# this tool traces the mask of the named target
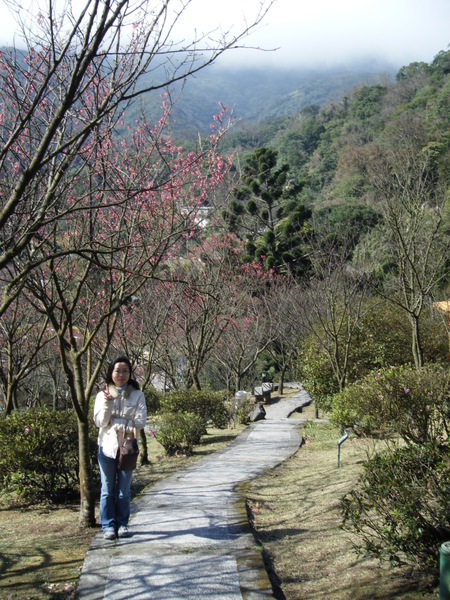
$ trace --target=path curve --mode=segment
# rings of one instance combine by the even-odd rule
[[[270,403],[266,407],[266,419],[252,424],[230,445],[151,487],[132,506],[133,515],[130,524],[132,537],[111,542],[103,540],[102,533],[95,537],[87,554],[77,590],[79,600],[173,600],[196,599],[215,600],[266,599],[272,597],[272,588],[249,526],[239,485],[258,477],[266,470],[274,467],[296,452],[302,441],[299,430],[302,420],[286,418],[300,407],[312,401],[303,389],[288,400]]]

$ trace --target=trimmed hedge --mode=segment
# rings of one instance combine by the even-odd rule
[[[227,407],[228,393],[225,391],[195,390],[191,389],[185,390],[176,390],[161,396],[160,401],[161,411],[164,413],[183,413],[181,412],[193,413],[202,419],[205,429],[207,424],[211,423],[215,428],[224,428],[228,425],[229,419],[229,411]]]
[[[63,503],[79,498],[78,424],[74,412],[70,410],[52,411],[45,407],[38,409],[30,409],[26,411],[15,411],[0,420],[0,484],[6,493],[15,493],[23,499],[32,503],[39,502]],[[92,422],[91,447],[91,460],[94,465],[97,449],[96,439],[97,430]]]
[[[157,390],[152,385],[148,385],[143,391],[145,397],[147,410],[147,414],[156,414],[160,411],[161,407],[161,400],[164,396],[164,393]]]
[[[450,483],[449,446],[430,443],[405,447],[392,452],[384,452],[367,461],[356,487],[340,501],[343,518],[343,528],[358,535],[360,541],[355,544],[361,554],[367,554],[395,565],[405,563],[422,569],[437,576],[439,564],[439,547],[450,538],[450,497],[449,493]]]
[[[207,425],[211,424],[217,428],[223,428],[228,425],[232,416],[228,392],[217,392],[206,390],[182,389],[163,394],[152,392],[149,396],[155,410],[151,411],[154,415],[158,412],[156,407],[160,408],[158,416],[153,419],[155,426],[155,437],[164,448],[167,455],[174,455],[181,454],[188,455],[192,453],[194,445],[200,443],[202,435],[207,433]]]
[[[204,423],[203,419],[194,413],[184,412],[179,412],[173,413],[167,412],[162,415],[155,433],[156,440],[164,447],[165,451],[168,456],[179,455],[188,455],[192,454],[194,445],[199,443],[204,432]]]
[[[450,377],[448,368],[440,364],[430,364],[418,369],[406,365],[381,369],[371,373],[334,396],[333,407],[330,417],[333,422],[344,427],[351,427],[357,435],[390,434],[398,434],[408,443],[421,444],[430,441],[441,441],[446,440],[450,427],[449,383]]]

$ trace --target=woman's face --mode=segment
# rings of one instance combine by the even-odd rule
[[[127,363],[122,362],[118,362],[114,367],[112,374],[112,379],[114,384],[119,388],[124,386],[129,380],[131,375]]]

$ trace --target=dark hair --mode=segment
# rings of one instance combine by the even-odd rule
[[[117,363],[124,363],[128,366],[130,373],[130,377],[127,383],[139,390],[139,384],[135,380],[131,378],[132,371],[132,367],[131,362],[126,355],[120,355],[115,358],[110,362],[108,367],[106,376],[105,381],[108,384],[113,383],[112,374]]]

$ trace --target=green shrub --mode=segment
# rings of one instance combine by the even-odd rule
[[[233,398],[233,400],[229,402],[228,407],[229,412],[230,416],[230,420],[243,425],[247,424],[250,420],[249,415],[255,406],[255,399],[249,394],[240,398]]]
[[[6,492],[13,492],[31,503],[45,501],[59,503],[70,501],[79,496],[78,426],[76,416],[72,410],[52,411],[46,408],[15,411],[0,420],[0,484]],[[91,459],[95,460],[97,430],[92,423],[91,448]]]
[[[407,443],[421,444],[430,441],[445,441],[450,424],[450,410],[448,393],[449,385],[449,370],[439,364],[430,364],[418,370],[407,365],[382,369],[371,373],[334,396],[330,419],[336,424],[352,428],[357,435],[367,435],[392,433],[400,435]]]
[[[193,446],[199,443],[204,432],[204,420],[196,414],[187,412],[165,412],[160,417],[158,426],[156,427],[155,436],[157,440],[164,448],[167,455],[171,456],[179,454],[188,455],[192,454]]]
[[[148,385],[143,391],[145,397],[147,409],[147,414],[154,414],[158,413],[161,407],[161,399],[164,395],[163,393],[157,390],[151,385]]]
[[[437,574],[439,549],[441,544],[450,539],[450,469],[448,444],[441,445],[432,442],[422,445],[410,446],[378,455],[366,462],[356,488],[342,499],[343,528],[357,534],[361,541],[357,546],[360,551],[395,564],[407,563]]]
[[[229,418],[229,414],[226,406],[226,402],[228,398],[228,394],[225,390],[216,392],[209,390],[199,390],[188,389],[186,390],[176,390],[161,396],[160,401],[161,409],[163,413],[167,413],[188,412],[196,415],[202,419],[205,428],[208,423],[212,423],[216,428],[223,428],[227,426]]]
[[[313,336],[309,336],[304,341],[302,345],[302,350],[299,358],[302,384],[305,389],[315,401],[318,408],[326,412],[330,411],[332,397],[339,389],[334,377],[330,361]]]
[[[345,387],[359,380],[375,369],[380,370],[390,366],[398,366],[412,361],[411,344],[411,327],[403,311],[384,300],[372,299],[360,319],[357,327],[353,332],[348,357],[348,365],[345,383]],[[324,348],[313,335],[308,335],[302,343],[302,351],[299,357],[302,384],[317,403],[318,407],[325,411],[329,411],[333,402],[332,396],[339,391],[330,361]],[[422,342],[425,360],[429,363],[444,361],[448,350],[448,339],[444,328],[439,321],[424,313],[421,320]],[[341,356],[344,356],[345,338],[341,333],[339,341]]]

